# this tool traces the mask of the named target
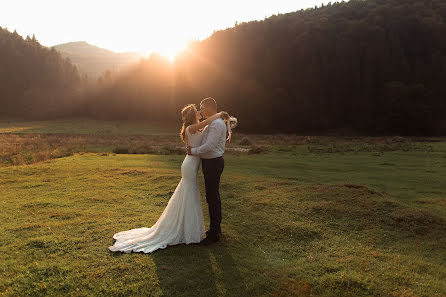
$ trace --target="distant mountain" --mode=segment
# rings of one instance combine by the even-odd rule
[[[60,52],[63,57],[68,57],[72,62],[74,64],[78,66],[80,72],[94,78],[98,77],[108,69],[120,69],[133,63],[137,63],[142,58],[140,54],[131,52],[125,53],[116,53],[112,51],[91,45],[83,41],[71,42],[54,46],[55,49]]]

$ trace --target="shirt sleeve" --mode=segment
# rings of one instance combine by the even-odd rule
[[[219,138],[221,134],[222,125],[221,125],[215,120],[209,125],[208,130],[209,128],[208,136],[205,143],[200,146],[196,148],[192,148],[191,150],[191,154],[194,155],[198,155],[206,153],[215,150],[218,144]]]

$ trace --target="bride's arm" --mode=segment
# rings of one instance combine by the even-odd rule
[[[193,134],[198,130],[208,125],[213,121],[221,117],[223,113],[224,112],[219,112],[212,116],[199,123],[190,125],[188,129],[189,129],[189,133]]]

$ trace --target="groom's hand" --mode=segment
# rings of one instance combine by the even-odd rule
[[[188,155],[192,155],[191,151],[191,147],[189,146],[187,146],[187,153]]]

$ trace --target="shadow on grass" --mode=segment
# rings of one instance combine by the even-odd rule
[[[210,246],[201,246],[198,244],[184,244],[169,246],[165,249],[161,249],[149,254],[139,253],[133,253],[129,254],[121,253],[109,253],[113,258],[126,257],[148,257],[155,264],[155,272],[158,284],[164,296],[246,296],[251,295],[248,291],[248,286],[239,269],[239,265],[232,255],[237,249],[231,247],[231,243],[222,235],[221,241]],[[248,251],[244,249],[239,251],[245,256]]]
[[[156,266],[156,271],[160,287],[163,293],[167,296],[217,296],[222,295],[245,296],[245,285],[237,264],[232,255],[227,242],[223,238],[220,242],[216,243],[211,246],[201,246],[196,244],[190,245],[169,246],[166,250],[158,251],[150,255]]]

